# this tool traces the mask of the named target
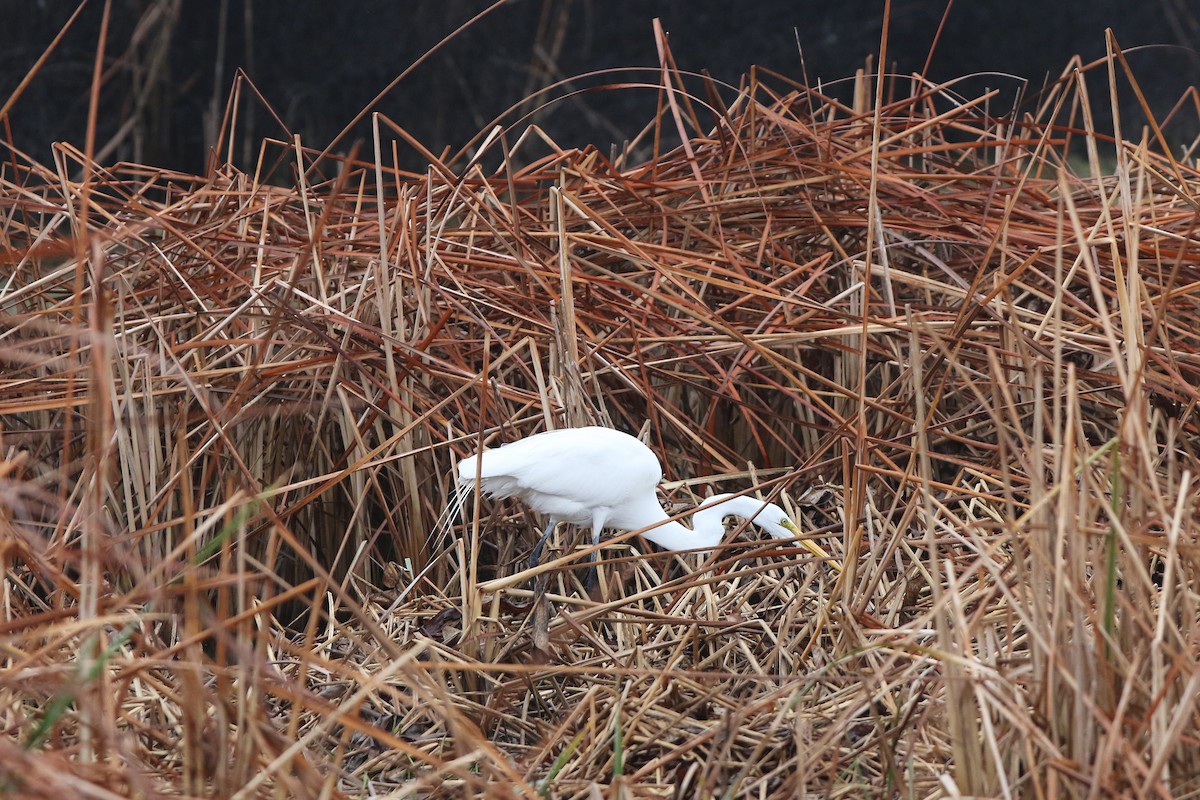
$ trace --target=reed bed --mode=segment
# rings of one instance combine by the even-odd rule
[[[10,148],[0,175],[0,528],[4,568],[0,787],[22,797],[1185,797],[1200,796],[1200,643],[1196,387],[1200,379],[1200,177],[1191,151],[1166,146],[1187,109],[1097,132],[1082,72],[1108,74],[1113,93],[1138,87],[1116,51],[1100,65],[1074,65],[1024,110],[998,112],[995,93],[965,97],[914,76],[819,87],[753,72],[736,90],[678,72],[664,49],[659,115],[619,151],[562,149],[536,128],[491,128],[460,154],[427,154],[426,173],[399,170],[398,147],[417,146],[394,121],[374,117],[375,138],[344,156],[320,152],[295,139],[264,142],[255,165],[222,163],[198,177],[136,164],[101,165],[65,144],[47,166]],[[520,506],[474,498],[452,519],[452,463],[465,454],[544,429],[592,423],[640,432],[665,463],[664,502],[690,503],[710,490],[753,490],[784,505],[837,564],[740,532],[712,556],[660,554],[629,536],[603,550],[602,585],[589,595],[574,571],[589,551],[564,530],[541,569],[525,569],[538,520]]]

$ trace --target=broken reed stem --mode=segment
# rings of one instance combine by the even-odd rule
[[[753,77],[733,98],[678,72],[660,35],[663,111],[615,165],[593,150],[562,149],[540,130],[482,138],[469,166],[446,158],[418,176],[395,167],[403,128],[377,115],[369,160],[314,152],[295,137],[263,143],[258,164],[190,177],[130,163],[104,168],[63,144],[53,169],[15,156],[0,178],[5,219],[0,286],[0,516],[6,584],[3,719],[7,731],[34,730],[36,746],[0,745],[0,763],[26,797],[75,795],[78,783],[115,793],[327,796],[371,787],[403,796],[584,796],[602,786],[622,796],[831,795],[1169,796],[1197,790],[1196,515],[1199,249],[1195,235],[1200,174],[1151,137],[1136,143],[1097,131],[1084,83],[1065,73],[1034,117],[989,117],[994,92],[956,100],[946,87],[913,78],[908,96],[892,96],[864,72],[849,105],[827,91]],[[571,571],[592,551],[567,543],[534,571],[521,572],[538,521],[517,506],[473,498],[467,521],[443,517],[458,457],[544,429],[595,421],[644,433],[665,467],[664,501],[692,503],[710,489],[775,496],[844,571],[778,542],[727,541],[711,558],[653,552],[627,534],[601,548],[612,595],[603,603],[584,596]],[[1090,177],[1071,175],[1071,136],[1087,149]],[[291,187],[270,183],[284,162],[302,177]],[[1109,81],[1133,80],[1114,49]],[[1100,172],[1104,147],[1116,153],[1116,173]],[[90,640],[93,670],[75,667]],[[91,220],[85,249],[77,209]]]

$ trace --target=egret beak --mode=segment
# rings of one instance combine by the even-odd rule
[[[802,534],[796,525],[786,517],[780,521],[780,525],[797,537],[797,543],[814,555],[831,566],[839,573],[843,570],[843,566],[822,549],[819,545],[807,538],[801,538]]]

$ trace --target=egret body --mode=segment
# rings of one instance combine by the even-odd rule
[[[797,530],[782,508],[750,497],[721,494],[706,498],[692,515],[692,528],[670,518],[658,501],[656,490],[662,478],[662,468],[656,455],[636,437],[602,426],[547,431],[462,459],[456,467],[459,484],[472,487],[478,478],[480,490],[492,498],[513,497],[549,517],[549,523],[530,558],[536,564],[544,543],[559,521],[592,528],[592,543],[598,545],[602,529],[643,530],[642,536],[667,550],[712,549],[723,540],[725,516],[735,516],[749,520],[776,538],[792,538]],[[823,559],[830,558],[812,542],[800,543]]]

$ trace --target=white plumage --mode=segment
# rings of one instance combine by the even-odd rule
[[[744,496],[718,495],[705,499],[692,515],[692,529],[670,518],[659,503],[656,492],[663,470],[654,452],[633,436],[599,426],[545,432],[462,459],[456,468],[459,484],[473,487],[478,478],[480,489],[492,498],[514,497],[549,517],[549,524],[530,559],[536,563],[545,540],[559,521],[592,528],[593,543],[598,543],[602,529],[636,530],[647,528],[641,535],[668,550],[710,549],[719,544],[724,534],[723,519],[729,515],[749,520],[777,538],[793,538],[796,529],[781,507]],[[809,541],[800,543],[823,559],[829,556]]]

